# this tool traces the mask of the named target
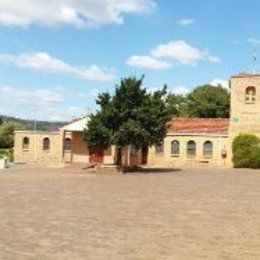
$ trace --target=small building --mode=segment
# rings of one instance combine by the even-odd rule
[[[126,148],[123,153],[123,160],[124,164],[134,166],[145,164],[153,166],[170,167],[232,167],[232,143],[235,137],[241,133],[247,133],[254,134],[260,137],[260,74],[240,74],[231,77],[231,114],[229,119],[225,118],[216,119],[198,118],[173,118],[168,124],[169,126],[168,131],[163,143],[154,147],[147,148],[137,151],[134,147]],[[65,163],[100,163],[113,164],[115,156],[115,146],[105,150],[100,148],[88,148],[84,138],[84,130],[87,124],[88,118],[84,117],[65,126],[58,131],[51,132],[19,131],[15,132],[15,160],[46,165],[62,165]]]
[[[86,143],[84,140],[84,131],[89,117],[84,117],[67,124],[58,131],[51,132],[33,131],[15,131],[15,147],[14,152],[16,161],[23,161],[27,163],[36,163],[40,165],[44,165],[59,166],[65,163],[105,163],[109,164],[114,162],[114,150],[112,147],[106,150],[98,148],[88,148]]]
[[[168,132],[162,144],[151,148],[149,152],[148,161],[150,165],[173,167],[224,167],[228,166],[228,156],[229,140],[228,136],[229,128],[229,119],[214,119],[192,118],[173,118],[169,123],[169,127]]]

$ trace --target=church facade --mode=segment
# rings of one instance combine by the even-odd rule
[[[229,119],[225,118],[217,119],[179,118],[173,118],[169,123],[168,131],[163,143],[158,146],[137,150],[133,148],[125,149],[123,155],[123,164],[135,166],[145,164],[149,166],[182,168],[183,167],[215,167],[228,168],[232,167],[232,143],[234,138],[241,133],[247,133],[254,134],[260,137],[260,74],[240,74],[231,77],[231,114]],[[16,161],[22,161],[28,163],[36,163],[45,166],[61,166],[65,163],[98,163],[113,164],[115,155],[115,146],[105,150],[98,148],[88,148],[84,140],[84,129],[86,126],[88,118],[82,118],[65,126],[58,131],[51,132],[17,131],[15,134],[15,145],[14,149]]]

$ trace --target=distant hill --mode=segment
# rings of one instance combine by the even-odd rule
[[[61,127],[67,123],[65,122],[57,122],[41,121],[37,121],[37,130],[44,131],[50,131],[59,129]],[[5,122],[12,121],[20,123],[24,125],[26,130],[34,130],[35,124],[36,123],[32,120],[26,120],[13,117],[5,116],[0,115],[0,119],[1,117]]]

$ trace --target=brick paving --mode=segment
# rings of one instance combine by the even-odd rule
[[[68,167],[64,169],[10,169],[0,174],[0,259],[260,259],[260,172],[247,170],[216,170],[148,171],[144,174],[110,175],[81,174],[81,170]]]

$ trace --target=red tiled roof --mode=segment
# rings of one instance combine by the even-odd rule
[[[209,134],[228,134],[229,123],[229,119],[227,118],[216,118],[212,119],[202,118],[171,118],[173,119],[169,122],[169,126],[168,133],[187,133],[193,134],[197,133],[202,134],[204,133]]]

